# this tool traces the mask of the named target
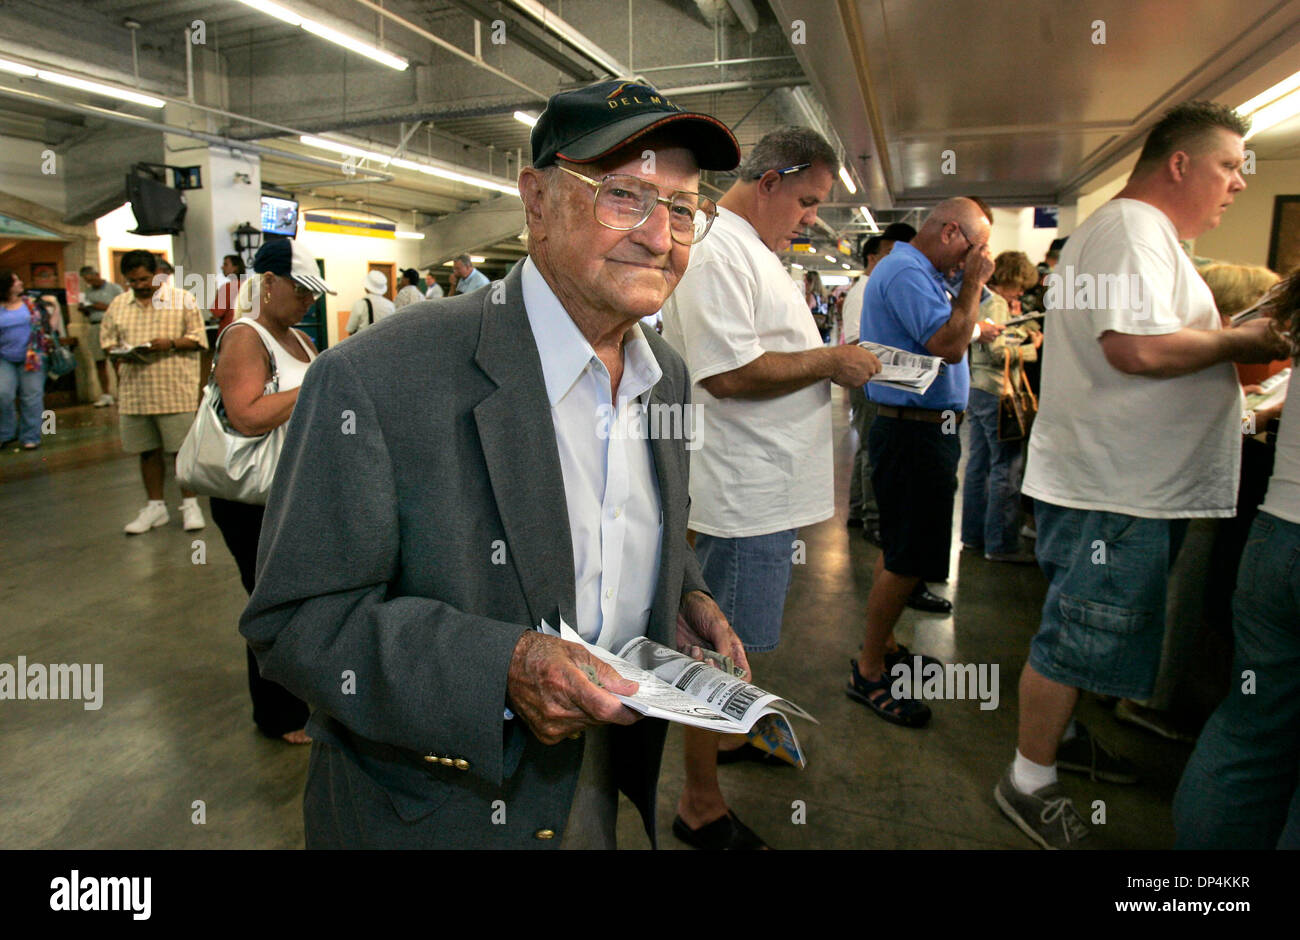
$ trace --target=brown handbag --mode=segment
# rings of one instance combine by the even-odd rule
[[[1010,367],[1011,350],[1007,348],[1004,363],[1002,391],[999,400],[998,423],[998,440],[1006,442],[1024,440],[1028,435],[1038,408],[1036,397],[1025,379],[1021,361],[1021,349],[1015,346],[1018,365],[1013,382]]]

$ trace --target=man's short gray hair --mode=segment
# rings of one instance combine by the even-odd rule
[[[456,256],[455,261],[468,267],[472,267],[472,263],[470,255],[466,253],[463,253]]]
[[[806,163],[825,165],[833,176],[840,169],[840,161],[829,143],[817,131],[803,126],[791,125],[777,128],[764,135],[753,148],[737,169],[740,180],[755,180],[769,170],[777,170]]]

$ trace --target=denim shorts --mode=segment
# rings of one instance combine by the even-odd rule
[[[723,538],[700,534],[696,536],[695,551],[711,593],[748,652],[765,652],[775,649],[779,641],[784,604],[791,579],[795,540],[798,530],[792,529],[763,535],[739,538]]]
[[[1036,555],[1049,584],[1039,630],[1031,644],[1029,664],[1046,679],[1099,694],[1143,700],[1152,695],[1160,662],[1169,572],[1187,527],[1187,519],[1150,519],[1109,512],[1073,509],[1035,500]]]

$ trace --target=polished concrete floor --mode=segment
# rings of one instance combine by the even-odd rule
[[[193,534],[181,530],[174,481],[167,481],[172,524],[135,538],[121,532],[144,502],[136,460],[122,453],[115,434],[116,410],[82,407],[59,411],[57,432],[35,453],[0,453],[0,611],[0,663],[103,663],[103,708],[90,712],[74,701],[0,701],[0,848],[293,848],[302,846],[301,797],[309,750],[265,739],[251,723],[242,640],[235,627],[246,597],[215,525]],[[1018,676],[1037,622],[1045,584],[1037,568],[1005,566],[955,552],[952,580],[933,589],[956,600],[954,616],[905,613],[898,632],[903,643],[951,662],[999,664],[1000,707],[983,712],[976,701],[936,701],[931,726],[917,731],[887,724],[842,694],[849,662],[858,645],[876,550],[844,524],[851,435],[846,401],[837,388],[834,402],[838,512],[834,519],[804,530],[808,563],[796,567],[779,650],[753,656],[757,682],[799,703],[822,723],[796,725],[811,762],[804,771],[746,764],[721,767],[722,785],[736,814],[777,848],[1031,848],[1031,843],[1000,816],[991,791],[1014,752]],[[1080,714],[1096,732],[1138,763],[1145,782],[1127,788],[1063,775],[1064,786],[1088,817],[1102,800],[1107,824],[1096,828],[1106,848],[1163,848],[1173,844],[1169,802],[1190,749],[1117,723],[1100,703],[1085,698]],[[659,837],[664,848],[684,848],[669,832],[682,779],[680,732],[671,731],[660,786]],[[619,844],[648,847],[635,812],[624,799]],[[194,564],[198,548],[206,549],[206,564]]]

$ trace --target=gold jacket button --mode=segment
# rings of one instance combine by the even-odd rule
[[[438,755],[428,754],[423,757],[426,762],[437,763],[439,760]]]
[[[468,770],[470,766],[468,761],[461,759],[457,759],[453,762],[456,769],[464,771]]]
[[[555,834],[553,830],[547,829],[540,829],[535,834],[535,838],[543,840],[548,840],[553,838]]]
[[[450,757],[440,757],[438,759],[441,764],[445,766],[450,766],[454,765],[454,760]]]

